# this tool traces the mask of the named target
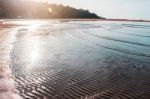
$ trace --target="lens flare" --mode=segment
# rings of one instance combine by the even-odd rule
[[[52,8],[48,8],[49,13],[52,13],[53,12]]]

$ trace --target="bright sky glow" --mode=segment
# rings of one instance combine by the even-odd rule
[[[87,9],[91,11],[92,12],[94,12],[100,16],[102,16],[108,18],[122,18],[139,19],[150,19],[150,11],[149,13],[150,5],[150,0],[49,0],[49,3],[55,3],[59,4],[68,5],[73,7]]]

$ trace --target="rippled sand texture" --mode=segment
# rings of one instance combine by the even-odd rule
[[[150,33],[150,23],[112,22],[103,22],[97,21],[93,22],[87,21],[68,21],[61,22],[57,21],[37,22],[28,21],[24,22],[22,21],[17,23],[22,24],[20,23],[27,24],[20,27],[15,35],[17,40],[13,43],[13,47],[10,53],[11,61],[10,67],[11,67],[13,75],[15,76],[15,84],[19,94],[25,99],[150,99]]]
[[[10,59],[9,54],[12,47],[11,43],[15,40],[14,35],[13,37],[12,32],[13,28],[9,29],[1,23],[0,24],[0,99],[21,99],[16,93],[13,77],[11,74],[11,71],[9,67]]]

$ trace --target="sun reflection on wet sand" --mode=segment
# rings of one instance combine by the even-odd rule
[[[39,53],[38,49],[34,49],[36,50],[32,50],[30,54],[31,60],[31,62],[32,64],[36,62],[40,56]]]
[[[16,87],[19,91],[21,96],[26,99],[30,99],[34,98],[36,99],[45,97],[48,99],[82,99],[89,99],[93,98],[94,99],[103,97],[108,96],[108,98],[113,98],[116,93],[121,97],[133,99],[138,98],[137,95],[138,94],[145,97],[147,93],[149,98],[149,89],[150,89],[149,82],[150,82],[149,77],[150,71],[149,64],[144,63],[146,58],[149,62],[149,50],[150,50],[148,38],[140,37],[140,38],[148,41],[136,41],[138,36],[133,36],[131,30],[136,30],[140,32],[134,32],[139,35],[142,31],[149,32],[148,28],[134,28],[134,26],[129,27],[123,26],[119,23],[98,23],[92,22],[92,24],[87,22],[72,23],[68,22],[60,23],[55,23],[51,24],[51,20],[42,25],[31,23],[23,28],[17,33],[18,35],[16,42],[13,45],[12,53],[10,54],[13,61],[12,64],[12,73],[14,74]],[[123,27],[117,30],[121,32],[115,32],[105,29],[110,28],[115,30],[119,27]],[[123,31],[131,34],[131,35],[127,35],[120,31]],[[141,57],[141,62],[137,61]],[[120,93],[117,92],[121,89]],[[148,90],[144,90],[147,88]]]
[[[41,44],[42,40],[41,42],[40,38],[33,37],[26,39],[28,40],[26,46],[27,44],[26,48],[28,49],[29,48],[27,55],[28,53],[27,57],[28,55],[30,63],[30,70],[31,68],[30,72],[32,69],[38,62],[41,58],[42,57],[41,54],[42,47],[41,49]]]

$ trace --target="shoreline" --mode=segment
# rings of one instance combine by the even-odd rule
[[[82,19],[78,18],[76,19],[72,18],[60,19],[59,18],[53,19],[26,19],[28,18],[24,19],[11,19],[7,18],[9,19],[5,18],[7,19],[3,18],[5,19],[0,19],[0,24],[4,21],[12,21],[10,20],[17,21],[23,21],[21,20],[28,21],[44,21],[49,20],[60,21],[64,22],[62,21],[108,21],[112,22],[110,21],[123,22],[150,22],[150,20],[144,20],[130,19],[92,19],[88,18],[84,19],[80,18]]]

